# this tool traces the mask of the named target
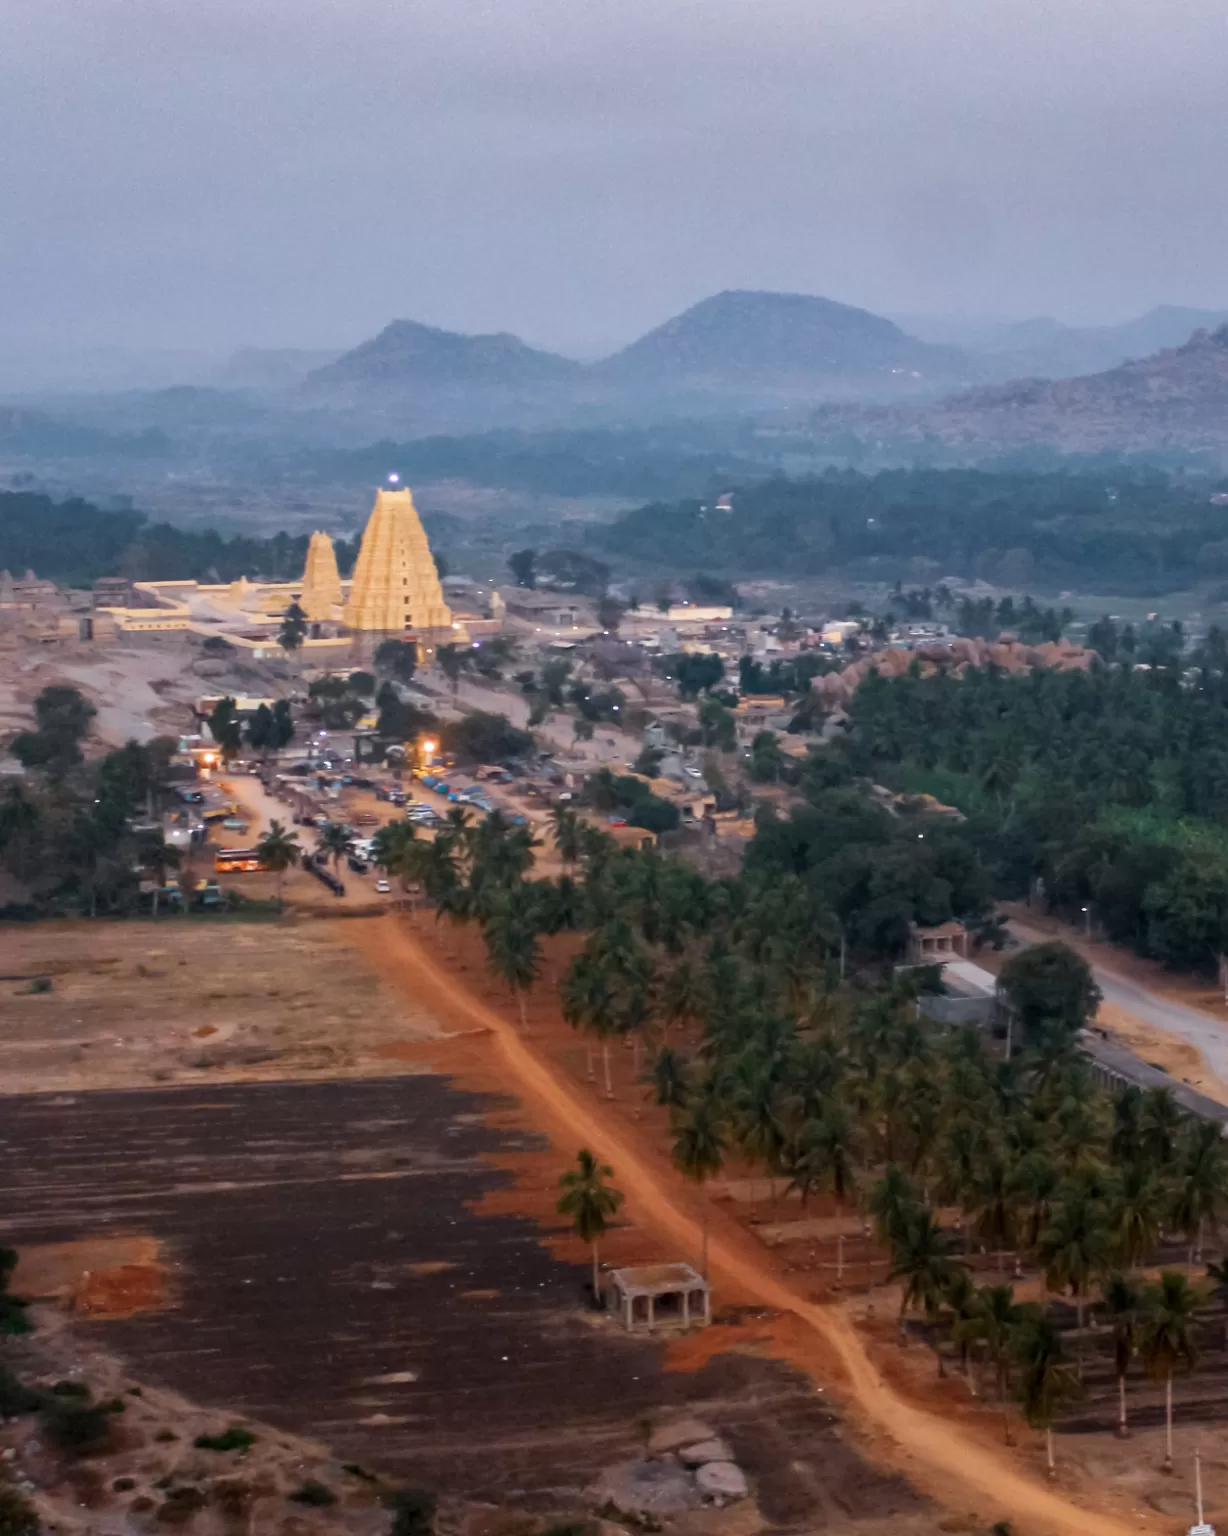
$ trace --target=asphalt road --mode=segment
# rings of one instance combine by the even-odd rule
[[[1222,1079],[1228,1080],[1228,1028],[1216,1017],[1156,993],[1115,971],[1092,963],[1093,976],[1105,1000],[1157,1029],[1181,1038],[1198,1049],[1213,1072]],[[1013,919],[1009,925],[1011,932],[1026,945],[1048,941],[1053,936]]]

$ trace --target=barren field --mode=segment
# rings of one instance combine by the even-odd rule
[[[5,926],[0,944],[0,1066],[7,1092],[58,1091],[261,1078],[406,1072],[379,1052],[388,1041],[428,1038],[439,1026],[413,998],[381,982],[325,922],[284,923],[192,916],[145,922],[82,920]]]
[[[181,919],[150,923],[82,923],[6,928],[0,1066],[5,1086],[24,1090],[0,1101],[0,1152],[10,1173],[0,1205],[0,1241],[23,1250],[16,1289],[41,1299],[62,1374],[73,1365],[118,1374],[211,1428],[242,1418],[287,1465],[270,1472],[256,1449],[265,1496],[258,1529],[274,1529],[295,1469],[346,1483],[340,1460],[438,1490],[454,1508],[492,1507],[572,1515],[592,1507],[583,1491],[601,1470],[639,1454],[651,1426],[680,1411],[698,1414],[728,1439],[752,1483],[751,1501],[672,1522],[679,1536],[742,1536],[759,1529],[935,1536],[937,1515],[901,1478],[867,1463],[821,1386],[774,1350],[763,1312],[718,1295],[718,1324],[681,1344],[628,1337],[587,1303],[587,1253],[553,1215],[558,1176],[576,1148],[548,1141],[535,1110],[489,1084],[462,1086],[492,1064],[487,1039],[437,1012],[437,996],[389,984],[347,940],[361,929],[376,949],[397,927],[361,921],[249,924]],[[130,1502],[148,1498],[157,1460],[147,1432],[129,1418],[123,1453],[95,1464],[90,1496],[110,1531],[131,1529]],[[611,1262],[674,1256],[633,1208],[606,1245]],[[355,1484],[331,1528],[365,1530],[373,1514]],[[135,1456],[146,1469],[121,1496],[106,1480],[130,1472]],[[301,1512],[279,1529],[299,1536],[321,1517]],[[55,1474],[23,1447],[20,1464],[49,1479]],[[51,977],[50,992],[29,990],[39,976]]]

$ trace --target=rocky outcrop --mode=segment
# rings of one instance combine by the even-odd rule
[[[747,1476],[735,1461],[730,1445],[707,1424],[690,1417],[672,1420],[656,1428],[648,1443],[648,1455],[607,1468],[587,1492],[597,1507],[610,1506],[629,1518],[668,1517],[708,1504],[722,1505],[749,1497]]]
[[[934,439],[970,454],[1044,444],[1062,452],[1145,451],[1228,452],[1228,325],[1212,331],[1197,330],[1184,345],[1165,349],[1099,373],[1053,381],[1034,378],[962,392],[932,406],[870,408],[834,405],[820,408],[812,418],[811,431],[822,438],[846,432],[900,444]]]
[[[1095,652],[1064,642],[1047,642],[1029,646],[1013,640],[990,641],[960,637],[947,644],[921,646],[914,649],[891,647],[850,664],[843,672],[814,677],[811,686],[830,708],[846,705],[863,681],[873,672],[888,678],[903,677],[916,662],[925,676],[944,670],[958,677],[968,670],[992,665],[1018,676],[1036,668],[1066,671],[1089,669],[1097,657]]]

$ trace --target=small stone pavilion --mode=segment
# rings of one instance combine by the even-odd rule
[[[706,1327],[711,1321],[710,1292],[708,1282],[687,1263],[677,1262],[617,1269],[610,1272],[605,1289],[606,1308],[617,1315],[628,1332],[651,1332],[658,1328]]]

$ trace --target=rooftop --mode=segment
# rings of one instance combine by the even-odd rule
[[[704,1286],[705,1282],[692,1266],[683,1262],[676,1262],[622,1268],[611,1271],[611,1278],[624,1292],[639,1291],[654,1292],[690,1289]]]

